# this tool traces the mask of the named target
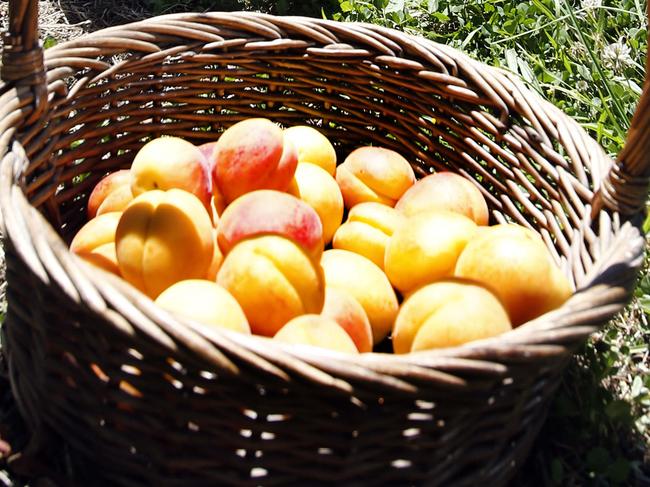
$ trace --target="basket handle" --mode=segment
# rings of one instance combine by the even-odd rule
[[[593,219],[604,206],[625,216],[630,217],[644,210],[647,201],[650,178],[650,57],[646,57],[646,76],[642,93],[629,128],[625,145],[618,155],[615,162],[610,168],[593,197],[591,215]],[[647,6],[647,16],[650,23],[650,1]],[[648,40],[650,45],[650,30]]]
[[[34,93],[34,111],[28,119],[28,123],[35,121],[44,110],[47,103],[46,77],[43,56],[43,47],[38,35],[38,0],[9,0],[9,30],[3,34],[3,43],[2,66],[0,72],[0,77],[4,82],[8,82],[17,86],[26,86],[31,87]]]

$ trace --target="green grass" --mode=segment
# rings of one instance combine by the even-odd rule
[[[535,90],[578,121],[613,155],[622,148],[628,126],[639,96],[644,76],[643,59],[646,49],[645,3],[638,0],[603,2],[600,8],[580,7],[588,2],[553,0],[481,0],[469,2],[458,0],[379,0],[372,1],[343,0],[340,4],[341,11],[332,15],[333,19],[373,22],[429,38],[455,47],[488,64],[504,67],[519,75]],[[611,56],[613,44],[623,39],[623,46],[619,56]]]

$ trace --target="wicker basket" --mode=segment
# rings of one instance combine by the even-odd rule
[[[0,206],[4,221],[9,307],[2,337],[13,393],[32,434],[32,448],[62,440],[67,460],[80,485],[260,485],[342,483],[346,485],[503,485],[512,478],[529,452],[570,354],[625,305],[630,297],[641,261],[644,240],[639,229],[648,182],[648,95],[641,101],[626,148],[615,164],[579,126],[508,73],[480,63],[451,48],[379,26],[249,13],[217,13],[167,15],[94,33],[43,51],[36,35],[37,2],[11,0],[0,87]],[[173,134],[197,142],[214,140],[226,126],[249,116],[264,116],[284,125],[312,123],[334,140],[340,157],[359,144],[376,143],[395,149],[407,157],[420,177],[435,169],[449,168],[476,182],[489,202],[492,221],[515,221],[537,230],[578,291],[564,306],[497,338],[449,349],[396,356],[384,352],[352,356],[290,348],[261,338],[202,329],[169,316],[127,284],[85,264],[68,252],[66,243],[85,220],[84,206],[91,188],[107,172],[128,166],[135,150],[154,135]]]

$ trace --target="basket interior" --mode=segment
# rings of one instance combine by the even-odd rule
[[[559,265],[577,282],[586,269],[570,255],[591,250],[574,248],[583,245],[582,235],[575,236],[574,229],[584,227],[584,212],[609,161],[575,124],[507,74],[468,59],[461,53],[384,29],[370,39],[395,55],[372,51],[367,45],[343,45],[320,47],[312,40],[292,33],[285,46],[251,36],[250,32],[231,31],[216,26],[219,19],[200,18],[205,35],[230,35],[225,48],[197,42],[178,45],[178,39],[157,35],[154,44],[169,56],[113,49],[111,56],[79,57],[78,47],[56,46],[47,53],[52,78],[61,78],[70,88],[67,97],[56,99],[45,116],[45,129],[37,123],[23,138],[32,163],[27,173],[27,194],[37,207],[49,200],[46,213],[67,241],[84,221],[83,205],[91,189],[106,172],[129,166],[134,152],[149,139],[163,134],[180,136],[197,143],[215,140],[230,124],[247,117],[266,117],[282,125],[311,124],[324,132],[334,144],[340,163],[352,149],[364,144],[382,145],[398,151],[410,161],[419,177],[436,170],[451,169],[474,181],[486,197],[492,213],[492,222],[509,220],[524,224],[541,233]],[[153,30],[154,21],[133,26],[142,39]],[[173,18],[157,21],[165,26],[183,23]]]

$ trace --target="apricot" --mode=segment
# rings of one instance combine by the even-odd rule
[[[427,176],[419,180],[403,194],[395,206],[395,208],[406,216],[411,216],[418,213],[431,210],[446,210],[459,213],[471,219],[478,225],[488,225],[489,215],[487,204],[479,189],[467,179],[455,173],[444,171]]]
[[[191,193],[178,189],[171,189],[166,191],[156,190],[147,191],[134,199],[124,212],[117,227],[115,238],[118,263],[122,276],[137,288],[153,299],[169,286],[181,280],[196,278],[205,278],[214,257],[212,225],[209,214],[198,198]]]
[[[335,321],[330,318],[314,314],[305,314],[292,319],[288,322],[274,335],[274,339],[290,344],[307,345],[325,348],[336,351],[348,353],[358,353],[356,346],[350,337],[342,327]]]
[[[116,251],[114,242],[110,242],[102,245],[88,252],[80,252],[76,254],[86,261],[92,264],[116,275],[120,276],[119,266],[117,262]]]
[[[211,178],[212,195],[210,201],[210,206],[213,223],[216,227],[220,216],[224,210],[227,204],[223,196],[217,187],[213,179],[214,167],[216,163],[218,151],[217,150],[217,141],[200,144],[198,147],[203,157],[204,163],[207,167],[208,172]]]
[[[414,184],[416,179],[412,168],[406,159],[396,152],[387,148],[367,146],[354,149],[336,170],[336,180],[340,187],[346,207],[350,208],[359,203],[367,201],[381,203],[392,207],[408,188]]]
[[[349,211],[347,221],[337,229],[333,239],[333,248],[348,250],[359,254],[371,260],[383,270],[384,264],[385,249],[394,231],[403,222],[404,217],[392,207],[383,204],[371,202],[358,203]]]
[[[207,279],[215,282],[218,271],[220,268],[224,258],[223,254],[220,249],[217,240],[217,230],[213,228],[212,232],[213,238],[213,256],[207,271],[206,275],[206,279]]]
[[[211,215],[214,227],[216,227],[220,220],[220,218],[224,211],[227,205],[225,201],[219,191],[215,189],[212,196],[210,204],[211,204]]]
[[[97,214],[99,208],[107,197],[116,190],[124,186],[130,186],[131,182],[131,172],[127,169],[115,171],[107,175],[96,184],[90,194],[87,205],[87,214],[89,219],[94,218]],[[104,214],[111,210],[105,209]],[[113,211],[122,211],[122,209],[117,209]]]
[[[311,163],[301,162],[297,167],[293,181],[287,192],[299,198],[313,208],[320,218],[323,229],[323,240],[326,245],[331,241],[334,234],[341,224],[344,208],[343,199],[338,185],[333,177],[320,167]]]
[[[199,199],[206,209],[210,209],[210,199],[212,195],[212,182],[209,169],[200,150],[193,144],[183,139],[176,137],[159,137],[148,142],[139,150],[134,159],[130,170],[132,175],[131,189],[134,197],[137,197],[145,192],[152,190],[158,190],[181,189],[191,193]]]
[[[125,184],[118,187],[108,194],[96,210],[96,215],[99,215],[110,212],[122,212],[134,198],[129,184]]]
[[[176,282],[162,292],[155,300],[160,307],[176,315],[204,324],[216,327],[220,327],[248,334],[251,333],[247,319],[240,305],[230,293],[213,281],[198,279],[190,279]]]
[[[253,333],[266,336],[273,336],[283,325],[296,316],[312,313],[319,314],[323,308],[325,286],[322,268],[302,248],[291,240],[275,235],[266,235],[243,240],[235,245],[226,256],[217,275],[217,282],[231,293],[240,304],[246,315]]]
[[[286,139],[290,140],[297,149],[298,163],[306,162],[317,165],[326,171],[329,175],[334,176],[336,168],[337,156],[333,146],[326,136],[316,129],[310,126],[302,125],[288,127],[284,133]]]
[[[217,146],[217,141],[211,141],[197,146],[203,157],[204,161],[207,165],[211,175],[212,175],[212,171],[216,163],[218,155]]]
[[[105,244],[115,242],[116,230],[123,212],[108,212],[91,219],[82,226],[77,232],[73,238],[70,245],[70,251],[77,254],[91,251]]]
[[[338,323],[348,334],[352,339],[359,352],[363,353],[372,351],[373,343],[372,329],[367,316],[363,308],[355,298],[339,289],[330,286],[326,286],[325,295],[325,299],[321,315],[332,319]]]
[[[115,248],[115,234],[122,212],[109,212],[94,217],[81,227],[75,235],[70,245],[70,251],[82,258],[87,262],[119,276],[120,272],[117,264]]]
[[[477,227],[473,221],[460,214],[442,210],[420,213],[405,219],[403,224],[396,229],[386,247],[384,269],[390,281],[401,293],[406,294],[422,286],[444,278],[453,276],[457,259],[469,241],[476,233]]]
[[[321,221],[315,210],[305,202],[289,194],[273,190],[257,190],[239,197],[228,206],[221,216],[218,228],[218,243],[223,254],[227,255],[235,245],[243,239],[255,236],[273,234],[289,238],[302,247],[310,255],[318,261],[323,250],[323,233]]]
[[[491,291],[475,282],[456,279],[438,281],[418,289],[403,302],[398,313],[392,335],[394,353],[400,354],[422,350],[457,346],[472,341],[497,335],[511,329],[510,321],[507,313],[500,301]]]
[[[228,204],[243,194],[260,189],[274,189],[280,191],[286,191],[294,175],[298,160],[296,149],[290,141],[285,139],[283,130],[266,118],[249,118],[236,123],[224,131],[218,140],[216,148],[217,158],[213,171],[214,182]]]
[[[324,252],[321,259],[321,263],[325,276],[326,285],[340,290],[355,298],[363,308],[372,327],[373,339],[375,345],[387,336],[391,329],[398,310],[398,302],[396,294],[386,276],[378,266],[368,259],[350,251],[337,249],[332,249]]]
[[[486,228],[478,234],[476,238],[467,244],[456,263],[455,276],[479,281],[494,291],[508,312],[513,326],[518,326],[546,312],[558,307],[566,301],[572,293],[571,285],[567,279],[555,265],[549,252],[540,236],[530,230],[515,224],[504,224]]]

